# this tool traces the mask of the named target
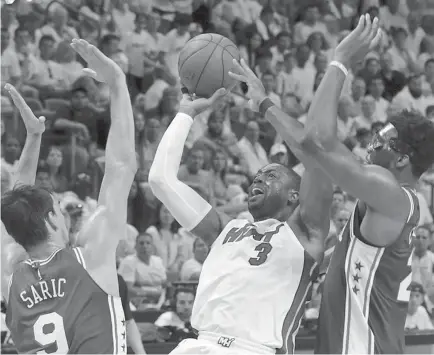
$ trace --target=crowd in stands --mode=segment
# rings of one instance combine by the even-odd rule
[[[178,55],[187,41],[198,34],[209,32],[222,34],[236,43],[242,56],[261,79],[271,100],[290,116],[304,122],[309,105],[331,59],[335,47],[353,26],[354,21],[363,11],[379,17],[383,33],[381,46],[350,70],[338,108],[339,138],[363,161],[366,155],[367,145],[375,133],[385,125],[389,115],[404,109],[417,110],[434,120],[434,2],[429,0],[112,0],[35,0],[31,1],[17,0],[11,5],[3,3],[1,10],[1,192],[10,188],[26,133],[4,88],[6,81],[17,87],[35,113],[46,117],[47,130],[44,136],[36,184],[51,189],[58,195],[74,236],[95,207],[104,168],[104,150],[110,123],[110,104],[107,86],[81,74],[84,64],[69,45],[72,38],[83,38],[97,46],[123,69],[126,75],[133,105],[136,133],[136,150],[139,169],[129,195],[128,222],[124,239],[118,247],[118,271],[127,284],[133,308],[138,311],[153,309],[162,310],[155,326],[182,330],[181,338],[192,333],[189,317],[194,298],[194,288],[208,253],[208,246],[178,224],[167,209],[154,197],[147,181],[150,167],[161,137],[178,110],[181,85],[177,71]],[[234,217],[252,218],[247,210],[246,189],[258,169],[270,162],[286,164],[302,175],[304,170],[269,122],[248,107],[243,86],[236,88],[218,108],[196,117],[184,150],[179,177],[218,209]],[[422,176],[417,193],[420,203],[420,225],[413,234],[412,279],[408,290],[411,294],[406,325],[409,330],[434,329],[434,243],[433,204],[434,168]],[[355,200],[336,186],[331,211],[331,229],[326,241],[327,249],[332,248],[352,211]],[[318,279],[307,311],[304,326],[314,328],[321,296],[321,279]],[[141,335],[147,340],[175,339],[156,333],[151,337],[149,326]]]

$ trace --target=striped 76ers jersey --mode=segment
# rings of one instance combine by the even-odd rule
[[[351,354],[404,353],[404,327],[409,296],[407,289],[411,281],[411,239],[413,231],[419,220],[419,203],[414,191],[403,187],[410,200],[410,210],[407,222],[397,240],[387,247],[376,247],[368,244],[361,234],[360,229],[362,218],[360,210],[363,206],[359,200],[354,211],[342,232],[333,254],[324,284],[319,320],[319,326],[315,353]]]
[[[79,248],[71,249],[58,249],[48,258],[37,262],[28,260],[20,264],[12,276],[10,286],[6,318],[6,322],[18,353],[59,354],[97,353],[102,354],[126,354],[126,335],[124,314],[120,297],[115,297],[107,294],[95,283],[86,270],[85,260]]]

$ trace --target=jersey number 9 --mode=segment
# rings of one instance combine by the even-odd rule
[[[39,316],[33,327],[34,335],[35,339],[41,346],[45,348],[50,345],[54,344],[58,348],[49,354],[67,354],[69,349],[66,335],[64,327],[63,317],[56,312],[52,312]],[[37,354],[47,354],[46,350],[42,350],[37,352]]]

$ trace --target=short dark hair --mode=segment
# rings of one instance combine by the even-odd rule
[[[432,58],[427,59],[424,64],[425,69],[430,63],[434,63],[434,58],[430,57]]]
[[[7,231],[14,239],[17,243],[21,245],[27,250],[47,240],[50,235],[46,226],[46,221],[50,212],[54,212],[53,198],[50,192],[45,189],[29,185],[19,185],[3,195],[1,201],[1,219]]]
[[[40,46],[43,41],[50,41],[55,42],[55,40],[53,36],[49,35],[43,35],[40,39],[38,44],[38,48]]]
[[[411,154],[409,154],[412,167],[412,172],[415,177],[420,177],[434,162],[434,123],[432,122],[417,111],[404,110],[389,118],[389,122],[395,127],[398,133],[397,145],[403,144],[409,147]]]
[[[278,165],[284,170],[290,181],[290,187],[295,190],[298,191],[300,190],[301,180],[301,176],[294,171],[293,169],[286,166],[282,164],[276,164]]]

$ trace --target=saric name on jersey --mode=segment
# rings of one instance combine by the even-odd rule
[[[60,278],[58,279],[42,280],[37,283],[30,286],[30,289],[21,292],[20,297],[23,302],[26,303],[27,308],[31,308],[44,300],[60,297],[61,298],[65,296],[64,290],[64,286],[66,283],[66,278]]]
[[[239,228],[235,227],[229,230],[222,244],[233,242],[238,242],[248,237],[252,237],[256,241],[261,241],[269,244],[273,236],[278,233],[280,229],[283,225],[283,223],[276,226],[274,230],[263,233],[259,233],[256,228],[254,224],[248,223],[244,226]]]

